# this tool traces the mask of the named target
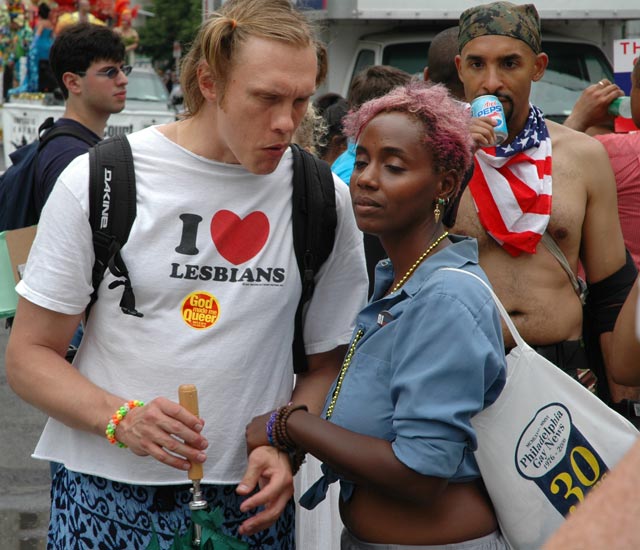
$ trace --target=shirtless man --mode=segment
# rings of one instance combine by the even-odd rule
[[[606,365],[610,358],[610,343],[615,317],[635,279],[635,268],[625,261],[625,248],[617,215],[615,179],[604,148],[592,138],[550,121],[544,121],[541,113],[529,103],[531,83],[541,79],[548,64],[548,56],[540,50],[540,20],[533,4],[517,6],[508,2],[495,2],[467,9],[461,16],[456,64],[468,101],[486,94],[498,96],[503,105],[509,134],[501,147],[493,147],[496,141],[491,118],[476,118],[471,132],[477,145],[474,176],[462,197],[454,232],[478,238],[481,264],[524,339],[564,370],[575,376],[585,368],[587,356],[581,343],[583,331],[583,307],[567,273],[540,239],[546,228],[565,255],[574,275],[581,261],[589,286],[588,306],[596,313],[596,329]],[[514,191],[512,175],[501,183],[496,166],[508,156],[513,172],[522,169],[521,178],[538,189],[538,197],[528,206],[496,197],[494,184],[502,185],[510,196]],[[613,402],[637,398],[637,390],[610,384]],[[513,149],[538,158],[536,165],[527,162],[517,163]],[[611,283],[625,287],[621,295],[613,296]],[[511,336],[505,331],[505,346],[514,346]],[[599,391],[607,389],[602,379]],[[550,139],[544,139],[546,126]]]

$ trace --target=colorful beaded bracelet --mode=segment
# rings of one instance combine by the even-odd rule
[[[138,400],[130,400],[122,405],[112,416],[107,425],[105,432],[108,441],[112,444],[117,444],[121,448],[126,448],[127,446],[123,443],[117,441],[115,434],[118,425],[125,417],[132,408],[145,406],[143,402]]]

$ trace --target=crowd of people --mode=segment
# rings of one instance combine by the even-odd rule
[[[109,26],[117,32],[125,43],[128,64],[133,64],[135,53],[140,41],[137,31],[131,25],[134,12],[125,1],[114,2],[109,10],[97,10],[95,1],[93,7],[89,0],[72,0],[68,2],[48,0],[4,0],[0,5],[0,69],[3,75],[3,99],[7,100],[10,96],[27,93],[40,93],[53,92],[57,85],[49,63],[49,52],[54,38],[67,26],[81,22]]]
[[[87,323],[83,315],[92,299],[93,244],[88,212],[89,159],[82,144],[47,181],[46,201],[24,275],[16,289],[20,298],[6,354],[7,380],[18,395],[50,416],[33,456],[53,462],[49,549],[147,547],[155,536],[164,549],[191,523],[187,469],[202,464],[202,497],[222,514],[221,532],[259,550],[320,549],[312,540],[296,537],[296,508],[314,509],[328,497],[339,501],[339,515],[324,524],[343,550],[461,549],[496,550],[508,548],[473,453],[479,444],[471,419],[498,399],[506,383],[506,353],[514,346],[488,289],[474,275],[492,287],[524,339],[543,356],[630,418],[640,395],[638,270],[629,251],[638,251],[637,209],[624,210],[637,188],[639,148],[634,135],[587,135],[610,121],[603,111],[622,91],[604,79],[588,88],[564,126],[548,120],[530,100],[531,84],[541,79],[550,60],[542,49],[540,20],[535,6],[500,1],[465,9],[457,26],[434,39],[422,81],[394,67],[369,67],[354,80],[347,99],[332,93],[311,100],[327,72],[327,57],[310,21],[287,0],[229,0],[201,26],[179,72],[185,110],[179,120],[130,134],[137,188],[137,215],[117,265],[107,272]],[[67,91],[69,125],[91,105],[94,116],[87,129],[97,136],[126,86],[126,61],[133,52],[131,26],[115,31],[86,22],[56,32],[43,21],[39,36],[50,34],[63,62],[54,74]],[[329,257],[315,276],[315,289],[303,311],[304,365],[294,362],[294,326],[302,287],[292,231],[292,183],[295,173],[292,141],[333,165],[335,232]],[[589,497],[548,548],[586,548],[583,525],[610,543],[616,526],[629,530],[636,505],[618,511],[615,521],[601,520]],[[467,104],[482,95],[496,96],[503,106],[509,136],[498,146],[491,117],[471,118]],[[596,491],[605,508],[627,491],[623,476],[640,461],[636,449]],[[294,494],[294,477],[305,454],[322,464],[313,483]],[[197,416],[178,403],[177,387],[185,382],[198,384],[201,408]],[[119,307],[122,273],[136,291],[136,314]],[[633,72],[632,111],[640,124],[640,63]],[[86,330],[72,366],[64,356],[79,324]],[[81,39],[88,45],[71,66],[64,49]],[[88,85],[88,78],[104,85],[103,93]]]

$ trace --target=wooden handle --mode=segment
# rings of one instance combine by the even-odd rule
[[[188,411],[196,416],[199,416],[198,398],[196,385],[191,384],[184,384],[179,386],[179,404],[188,410]],[[203,477],[203,467],[201,463],[192,464],[188,472],[188,476],[190,480],[201,480]]]

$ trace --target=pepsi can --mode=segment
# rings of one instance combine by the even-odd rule
[[[471,105],[472,116],[477,118],[484,117],[489,117],[495,120],[498,124],[493,128],[496,136],[496,141],[495,145],[499,145],[507,139],[508,132],[503,107],[501,103],[497,97],[492,95],[483,95],[474,99]]]

